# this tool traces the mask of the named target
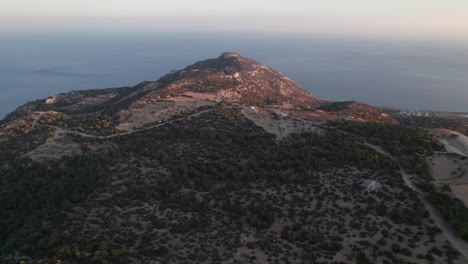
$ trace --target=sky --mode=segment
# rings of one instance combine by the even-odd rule
[[[460,37],[468,37],[468,0],[293,0],[232,0],[228,1],[216,0],[57,0],[0,0],[0,30],[113,30],[177,30],[200,31],[274,32],[358,34],[363,35],[386,35]]]

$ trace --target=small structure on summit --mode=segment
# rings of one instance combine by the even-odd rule
[[[233,52],[223,52],[221,55],[222,58],[225,59],[234,58],[238,58],[241,56],[237,53]]]

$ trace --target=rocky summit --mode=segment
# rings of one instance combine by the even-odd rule
[[[129,87],[74,91],[27,103],[8,115],[0,124],[0,263],[467,263],[468,217],[464,202],[468,202],[459,188],[465,184],[468,165],[462,145],[466,143],[465,136],[436,129],[438,123],[431,122],[432,131],[413,125],[413,121],[392,110],[386,111],[357,101],[337,102],[316,97],[282,74],[256,61],[227,51],[217,58],[197,62],[183,69],[171,72],[156,81],[148,81]],[[401,126],[394,117],[406,124]]]

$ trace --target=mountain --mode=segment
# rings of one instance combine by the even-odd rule
[[[468,215],[460,192],[450,192],[451,186],[463,186],[466,176],[463,171],[468,165],[462,156],[448,153],[434,133],[414,126],[399,125],[392,116],[375,107],[355,101],[336,102],[316,97],[277,71],[236,53],[228,52],[217,58],[202,61],[168,74],[155,81],[146,81],[135,86],[70,92],[27,103],[8,115],[0,126],[0,263],[201,263],[467,263],[464,239],[468,239]],[[433,172],[439,170],[439,161],[455,160],[452,170],[460,173],[451,178],[441,178]]]
[[[317,97],[304,90],[297,84],[280,73],[256,61],[231,52],[225,52],[218,58],[201,61],[189,66],[182,70],[174,71],[162,77],[158,81],[144,82],[134,87],[128,87],[117,89],[106,89],[79,91],[52,96],[44,100],[40,100],[26,104],[7,116],[3,122],[8,122],[39,111],[54,111],[66,113],[88,113],[109,114],[115,116],[119,115],[122,122],[127,120],[128,113],[137,115],[141,112],[154,108],[154,104],[166,101],[207,101],[218,102],[222,101],[243,106],[255,106],[280,109],[285,111],[302,110],[310,110],[312,119],[315,110],[327,108],[321,106],[334,103]],[[352,111],[351,105],[342,105],[339,111],[334,110],[326,114],[327,119],[342,118],[346,119],[359,118],[362,111],[369,112],[368,116],[360,118],[365,122],[368,118],[377,121],[395,123],[396,121],[384,114],[378,109],[360,102],[358,111]],[[194,99],[195,100],[181,99],[181,97]],[[324,113],[320,110],[319,115]]]

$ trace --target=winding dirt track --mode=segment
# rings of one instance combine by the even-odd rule
[[[144,131],[152,129],[158,127],[166,125],[169,123],[186,119],[185,115],[184,117],[179,118],[175,119],[159,124],[140,129],[130,131],[121,133],[114,134],[106,136],[100,136],[83,133],[74,131],[66,130],[66,132],[71,134],[74,135],[78,135],[87,138],[108,139],[120,136],[129,135],[135,133]],[[207,112],[213,111],[215,109],[207,109],[209,110],[204,110],[193,114],[190,116],[197,116]],[[48,127],[52,127],[56,129],[63,129],[55,126],[50,126]]]
[[[441,214],[439,210],[429,203],[424,195],[424,193],[415,186],[411,180],[412,175],[408,174],[400,165],[400,173],[406,185],[414,191],[418,193],[419,199],[423,202],[426,209],[429,213],[431,218],[434,222],[442,231],[444,235],[454,248],[458,250],[463,258],[468,264],[468,242],[467,242],[456,235],[455,231]],[[389,157],[389,158],[395,161],[396,159],[380,147],[367,143],[365,144],[378,152]]]

